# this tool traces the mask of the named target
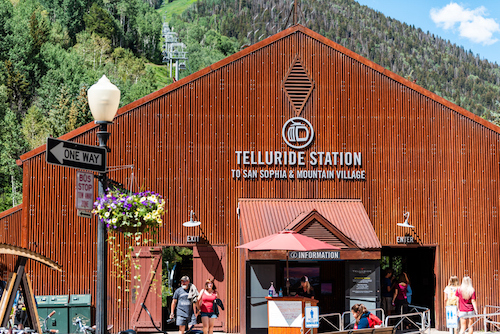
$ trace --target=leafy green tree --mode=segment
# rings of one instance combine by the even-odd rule
[[[116,32],[116,26],[113,18],[110,13],[101,7],[97,3],[93,3],[88,13],[84,14],[84,19],[86,30],[91,34],[96,34],[101,37],[105,38],[111,41],[114,39]]]
[[[21,131],[20,126],[20,115],[7,107],[4,118],[0,122],[0,126],[2,130],[0,133],[0,187],[2,194],[0,197],[0,210],[4,210],[14,205],[20,204],[22,196],[22,170],[17,166],[16,161],[22,153],[26,152],[26,146],[22,136],[20,136]],[[0,100],[6,101],[6,92],[0,90]]]
[[[50,18],[54,21],[60,22],[68,31],[70,38],[74,39],[78,33],[85,29],[84,17],[95,0],[40,0],[41,4],[49,11]]]
[[[56,100],[56,103],[52,107],[49,112],[49,118],[48,120],[50,128],[50,132],[54,137],[58,137],[69,131],[70,124],[68,122],[68,117],[70,113],[71,103],[71,97],[66,86],[62,85],[59,90],[59,95]]]
[[[9,48],[9,43],[7,37],[9,35],[10,31],[8,23],[9,20],[12,16],[13,7],[11,2],[8,0],[0,0],[0,61],[6,61],[7,55]]]
[[[7,90],[7,97],[10,104],[10,108],[15,110],[20,113],[21,113],[26,102],[29,98],[29,82],[26,80],[25,75],[15,68],[14,64],[10,60],[6,60],[4,64],[6,77],[5,82]]]
[[[28,110],[25,117],[22,121],[22,127],[21,131],[23,135],[29,149],[33,149],[40,146],[44,144],[50,132],[49,124],[48,124],[46,115],[44,114],[42,110],[35,105],[32,105]]]

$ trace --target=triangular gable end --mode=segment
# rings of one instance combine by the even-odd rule
[[[295,25],[282,31],[244,49],[228,57],[175,82],[161,89],[120,108],[117,113],[117,117],[132,111],[145,104],[149,103],[186,85],[197,79],[210,74],[259,50],[274,43],[279,40],[290,37],[297,33],[301,33],[321,43],[334,49],[352,59],[364,65],[438,103],[448,108],[495,132],[500,134],[500,127],[484,119],[441,97],[371,61],[301,25]],[[90,131],[95,131],[97,126],[92,122],[61,136],[60,139],[67,140],[73,140],[83,133]],[[22,166],[23,162],[37,155],[45,152],[46,146],[45,144],[22,155],[18,161],[18,165]],[[296,102],[293,95],[290,103],[297,102],[297,106],[293,106],[296,114],[299,114],[310,96],[309,89],[315,85],[311,78],[311,87],[307,86],[306,89],[308,95]],[[292,68],[297,62],[296,58],[292,64]],[[299,64],[303,67],[302,60],[299,60]],[[304,68],[305,74],[310,75]]]
[[[288,225],[286,229],[288,229],[309,237],[325,242],[331,245],[339,247],[342,249],[359,249],[355,242],[346,236],[329,221],[315,209],[314,209],[307,214],[300,214],[293,222]]]

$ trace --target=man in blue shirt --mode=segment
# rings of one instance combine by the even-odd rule
[[[381,293],[382,297],[382,308],[384,311],[386,316],[392,314],[393,307],[392,304],[392,289],[393,271],[391,268],[387,268],[385,272],[385,276],[382,280],[382,289]]]

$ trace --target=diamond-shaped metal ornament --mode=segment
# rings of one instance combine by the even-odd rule
[[[296,56],[290,68],[283,81],[282,86],[295,111],[297,117],[299,116],[305,105],[308,99],[311,94],[314,87],[314,83],[309,76],[307,72],[301,62],[300,57]]]

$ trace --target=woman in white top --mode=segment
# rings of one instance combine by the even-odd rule
[[[449,280],[448,284],[444,290],[444,298],[445,306],[456,306],[458,307],[458,297],[455,296],[456,291],[459,287],[459,280],[457,276],[451,276]],[[452,334],[454,330],[453,328],[450,328],[450,333]],[[458,313],[458,308],[457,310]]]

